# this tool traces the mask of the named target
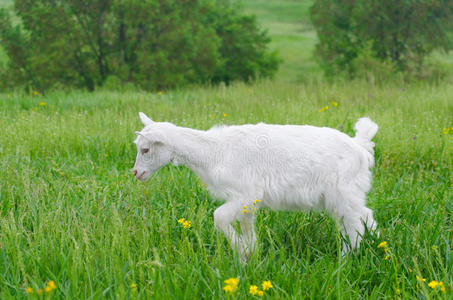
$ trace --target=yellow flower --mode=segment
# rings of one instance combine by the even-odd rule
[[[134,283],[133,282],[130,286],[131,289],[133,289],[137,287],[138,286]]]
[[[225,113],[224,112],[223,117],[227,117],[229,115]]]
[[[434,280],[432,281],[429,283],[428,282],[428,286],[432,288],[433,289],[434,289],[439,286],[443,287],[441,286],[443,286],[443,282],[438,282]]]
[[[51,280],[48,282],[48,286],[52,289],[56,289],[56,285],[54,281],[52,280]]]
[[[336,107],[338,106],[338,102],[334,101],[332,101],[331,104]]]
[[[426,279],[421,277],[417,275],[416,274],[416,278],[418,281],[425,282],[426,282]]]
[[[443,128],[442,130],[443,134],[448,134],[450,129],[451,128]]]
[[[390,256],[391,255],[386,255],[384,258],[385,260],[389,260]]]
[[[249,289],[249,293],[252,295],[256,295],[258,292],[258,286],[254,285],[251,285]]]
[[[182,218],[178,220],[178,223],[183,224],[185,220],[185,218]]]
[[[377,247],[378,248],[387,247],[387,242],[385,241],[381,242]]]
[[[26,291],[28,294],[32,294],[33,293],[33,289],[31,287],[27,287],[26,290]]]
[[[237,287],[239,280],[238,278],[230,278],[228,279],[223,282],[227,285],[223,287],[223,290],[228,293],[231,293],[237,290]]]
[[[44,290],[45,290],[46,293],[50,293],[52,290],[53,289],[49,286],[46,286]]]
[[[400,294],[401,293],[400,289],[396,289],[396,294]]]
[[[40,295],[42,294],[42,290],[40,287],[37,292],[38,292],[39,296]]]
[[[183,227],[187,229],[189,229],[191,226],[191,221],[186,220],[186,221],[183,222]]]
[[[235,288],[234,287],[230,285],[227,285],[222,288],[225,292],[230,293],[234,292],[235,290]]]
[[[48,104],[45,102],[41,102],[40,101],[39,106],[45,106]]]
[[[243,210],[242,211],[243,214],[247,214],[249,212],[245,209]]]
[[[257,198],[254,202],[254,204],[259,203],[262,201],[258,199]]]
[[[319,112],[323,112],[327,110],[328,110],[328,106],[325,106],[321,108],[317,111]]]
[[[236,287],[238,285],[239,279],[237,278],[230,278],[224,281],[224,283],[228,285]]]
[[[262,284],[262,289],[265,291],[269,289],[273,288],[273,286],[271,282],[272,281],[263,281]]]
[[[33,94],[34,95],[39,95],[39,92],[38,91],[34,91]]]
[[[262,297],[264,294],[264,292],[262,291],[258,291],[258,296]]]
[[[157,91],[159,92],[156,94],[161,95],[164,93],[162,91]]]

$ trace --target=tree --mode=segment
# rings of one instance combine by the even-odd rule
[[[9,58],[5,80],[12,85],[23,85],[42,90],[60,86],[81,87],[92,90],[104,83],[108,77],[114,76],[122,82],[131,82],[145,89],[160,89],[192,83],[209,81],[213,82],[237,80],[245,80],[259,76],[272,76],[278,68],[279,61],[274,53],[269,53],[266,49],[269,40],[264,32],[259,29],[255,18],[241,15],[237,6],[222,0],[15,0],[14,12],[19,21],[13,22],[12,13],[4,9],[0,13],[0,42],[8,54]]]
[[[418,69],[423,64],[423,59],[435,49],[450,49],[452,45],[449,33],[451,29],[453,8],[453,1],[444,0],[317,0],[311,9],[312,20],[320,40],[317,46],[317,56],[327,74],[331,74],[345,69],[352,76],[355,71],[354,60],[365,51],[371,50],[371,55],[381,61],[391,61],[398,70],[407,71],[411,69]]]

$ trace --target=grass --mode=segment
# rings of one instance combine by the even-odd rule
[[[266,293],[272,299],[330,298],[334,299],[367,298],[447,298],[453,284],[451,274],[453,129],[444,135],[443,128],[453,126],[452,84],[441,86],[370,86],[362,82],[351,83],[299,85],[263,81],[252,85],[236,84],[230,87],[207,87],[156,94],[130,91],[117,92],[101,91],[92,94],[77,92],[29,96],[17,94],[0,96],[0,107],[0,170],[0,299],[27,298],[25,287],[30,286],[35,293],[50,280],[55,281],[58,289],[50,293],[55,299],[144,298],[167,299],[228,298],[222,290],[223,280],[232,277],[240,277],[239,290],[234,294],[237,299],[248,299],[248,286],[270,279],[275,287]],[[131,171],[136,151],[133,144],[134,131],[142,128],[137,111],[145,111],[157,120],[168,120],[180,125],[205,129],[215,124],[238,124],[262,121],[270,123],[306,123],[337,128],[350,134],[358,116],[368,115],[381,126],[375,141],[377,162],[369,204],[374,210],[381,234],[380,238],[366,237],[359,253],[345,261],[339,258],[339,236],[333,221],[323,213],[259,211],[257,223],[259,242],[258,254],[244,267],[230,249],[225,238],[214,230],[212,214],[219,203],[212,199],[196,176],[184,167],[166,167],[144,184],[134,180]],[[443,281],[447,294],[427,287],[429,280]],[[393,256],[386,261],[384,251],[377,248],[378,243],[386,240]],[[186,230],[177,221],[180,217],[192,220],[192,227]],[[340,104],[321,113],[317,110],[334,100]],[[416,275],[426,278],[427,282],[417,282]]]
[[[322,74],[320,67],[315,61],[313,54],[317,40],[316,34],[310,20],[309,9],[313,1],[275,0],[248,0],[243,2],[247,13],[256,14],[261,26],[267,30],[272,40],[270,45],[270,49],[277,50],[283,61],[281,66],[275,77],[275,81],[286,82],[304,82],[320,78]]]
[[[249,1],[245,4],[246,11],[255,12],[273,39],[271,47],[279,50],[285,61],[275,80],[257,82],[249,85],[237,83],[230,86],[198,87],[169,91],[162,94],[134,91],[64,91],[33,95],[14,92],[0,94],[0,277],[0,299],[230,299],[254,298],[248,293],[249,287],[270,279],[274,287],[264,297],[275,299],[356,299],[360,298],[451,299],[452,289],[453,131],[453,83],[432,84],[395,82],[379,86],[364,81],[327,83],[317,79],[321,73],[311,55],[316,38],[307,18],[310,1]],[[130,172],[135,158],[134,132],[142,128],[137,111],[143,111],[158,121],[171,121],[178,125],[206,129],[216,124],[237,124],[262,122],[307,124],[334,127],[351,135],[358,116],[368,115],[381,126],[376,139],[376,166],[373,170],[373,186],[368,196],[369,206],[374,210],[380,233],[380,238],[366,236],[358,254],[342,260],[339,255],[341,241],[334,222],[325,214],[317,212],[274,212],[264,209],[257,214],[258,250],[246,266],[242,265],[224,237],[214,229],[212,213],[221,204],[209,195],[201,181],[189,170],[183,167],[167,166],[145,183],[136,181]],[[222,291],[223,281],[232,277],[239,277],[239,288],[232,297]],[[36,292],[51,280],[55,282],[57,289],[39,296]],[[442,281],[446,291],[429,288],[428,283],[433,280]],[[186,230],[176,221],[182,217],[192,221],[192,227]],[[388,242],[389,260],[383,248],[376,247],[383,241]],[[33,294],[27,295],[26,287],[31,287]],[[339,102],[338,108],[329,104],[333,101]],[[327,104],[329,110],[317,112]],[[416,275],[425,278],[426,282],[417,280]]]

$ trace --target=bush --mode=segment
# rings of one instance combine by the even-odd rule
[[[7,9],[0,12],[0,41],[10,58],[3,81],[10,85],[28,86],[42,91],[59,85],[85,88],[92,90],[102,85],[111,75],[123,83],[131,83],[148,90],[165,88],[206,81],[212,82],[253,79],[259,76],[272,76],[277,70],[279,61],[275,54],[265,51],[269,40],[264,32],[259,29],[255,17],[240,15],[238,6],[222,0],[93,0],[15,0],[14,12],[19,21],[13,23],[13,17]]]
[[[394,71],[403,71],[411,73],[419,73],[425,58],[435,49],[441,48],[447,51],[452,46],[449,34],[452,24],[453,2],[442,0],[402,0],[396,1],[378,0],[374,1],[360,0],[317,0],[311,9],[312,20],[319,37],[319,42],[316,48],[316,55],[326,74],[331,76],[335,74],[344,72],[352,76],[356,74],[357,68],[356,60],[361,56],[370,55],[385,64],[394,66]]]

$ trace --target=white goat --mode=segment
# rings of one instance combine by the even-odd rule
[[[355,125],[356,136],[353,138],[335,129],[295,125],[270,125],[264,124],[215,127],[205,131],[179,127],[167,122],[154,122],[143,113],[139,113],[141,120],[145,126],[135,141],[138,151],[133,173],[140,180],[145,180],[162,167],[169,163],[185,165],[196,173],[207,185],[210,192],[216,197],[227,201],[214,211],[214,221],[217,229],[224,232],[231,243],[232,248],[238,250],[242,258],[246,258],[254,248],[256,237],[254,226],[254,211],[261,206],[276,210],[302,209],[311,210],[325,210],[334,218],[340,221],[343,237],[348,237],[353,248],[358,247],[365,230],[364,222],[370,231],[374,231],[376,227],[371,210],[365,206],[365,197],[370,187],[371,176],[370,167],[374,165],[373,139],[379,127],[368,118],[361,118]],[[235,220],[240,221],[242,235],[236,232],[232,225]],[[343,252],[350,249],[343,243]]]

